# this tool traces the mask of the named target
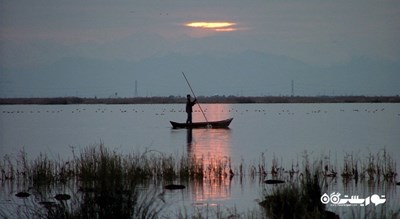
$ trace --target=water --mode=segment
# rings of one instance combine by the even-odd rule
[[[72,152],[88,146],[103,143],[109,148],[122,153],[151,150],[169,154],[192,154],[205,157],[210,163],[214,159],[223,159],[230,160],[234,169],[241,163],[247,166],[260,164],[261,154],[265,158],[267,167],[271,169],[272,159],[278,160],[281,165],[289,169],[292,164],[302,163],[305,151],[311,160],[329,159],[339,169],[346,154],[351,154],[360,160],[366,160],[369,154],[382,153],[384,148],[397,162],[400,155],[400,104],[381,104],[364,103],[362,104],[203,104],[202,107],[208,120],[219,120],[234,117],[229,129],[197,129],[190,131],[183,129],[171,129],[170,121],[185,121],[184,105],[165,104],[141,105],[0,105],[0,157],[9,154],[15,158],[22,148],[28,154],[28,158],[34,158],[41,153],[46,153],[49,157],[57,160],[61,157],[67,159],[72,157]],[[260,199],[264,185],[248,177],[242,181],[235,177],[230,181],[217,186],[211,184],[199,186],[193,184],[186,192],[170,193],[171,198],[183,205],[200,206],[207,204],[211,206],[235,206],[240,210],[252,209],[256,204],[255,199]],[[396,185],[389,189],[373,190],[375,192],[387,192],[387,198],[400,200],[396,191]],[[342,184],[339,180],[328,188],[331,191],[345,192]],[[204,121],[203,114],[196,107],[193,116],[193,121]],[[373,191],[363,189],[363,195]],[[351,190],[356,193],[361,190]]]

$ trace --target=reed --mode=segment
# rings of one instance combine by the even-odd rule
[[[99,146],[90,146],[85,148],[76,156],[74,151],[73,159],[65,161],[60,159],[51,161],[45,154],[41,154],[30,163],[24,150],[18,155],[15,163],[11,156],[5,155],[0,163],[0,181],[28,181],[34,184],[59,183],[64,183],[70,180],[89,181],[105,178],[112,178],[118,181],[124,180],[133,181],[148,180],[148,179],[169,181],[177,179],[191,180],[207,178],[224,178],[234,174],[243,177],[248,175],[252,177],[261,176],[271,176],[275,178],[293,179],[300,174],[298,162],[292,162],[291,167],[285,169],[275,156],[271,159],[272,163],[271,167],[267,168],[265,156],[262,152],[258,163],[248,167],[244,166],[244,161],[235,166],[232,165],[230,158],[205,157],[168,155],[155,151],[147,151],[140,153],[122,154],[108,149],[101,143]],[[370,153],[368,157],[363,161],[352,154],[345,154],[340,175],[344,180],[382,180],[392,182],[397,178],[396,162],[384,149],[375,154]],[[337,177],[336,167],[324,158],[316,162],[320,163],[320,173],[325,177]],[[303,153],[303,174],[309,171],[310,162],[307,153]]]
[[[320,200],[322,193],[321,187],[323,180],[326,176],[321,168],[323,164],[322,160],[311,163],[308,152],[306,150],[302,155],[303,159],[302,164],[302,170],[297,169],[299,165],[293,165],[289,171],[279,171],[284,169],[278,166],[277,161],[272,161],[273,165],[271,172],[275,171],[275,172],[280,178],[285,177],[282,175],[289,175],[288,180],[284,181],[275,180],[278,182],[285,182],[283,184],[275,185],[269,189],[265,189],[263,193],[263,201],[258,203],[264,208],[264,216],[267,218],[330,218],[334,213],[325,211],[325,206]],[[292,179],[296,176],[296,180]]]
[[[198,158],[194,155],[190,157],[184,156],[182,156],[180,160],[179,173],[179,177],[182,179],[187,180],[192,179],[197,180],[201,180],[205,177],[204,172],[204,157]]]
[[[264,201],[260,202],[260,205],[265,208],[265,216],[268,218],[326,218],[325,206],[320,202],[321,192],[320,181],[318,176],[320,172],[317,170],[313,175],[309,173],[305,174],[305,177],[298,184],[294,183],[284,186],[279,186],[273,189],[272,192],[266,192],[264,196]]]
[[[75,173],[79,180],[83,182],[93,181],[105,179],[110,179],[111,182],[118,182],[123,180],[124,176],[123,172],[124,168],[122,160],[122,157],[114,152],[110,152],[103,144],[98,147],[91,147],[85,148],[81,155],[78,159],[74,160],[75,166]]]
[[[386,149],[381,149],[383,150],[379,151],[375,154],[369,153],[369,155],[366,162],[363,163],[361,177],[365,179],[367,175],[369,180],[374,181],[380,182],[382,180],[389,182],[393,182],[395,181],[397,176],[396,167],[396,163],[392,157],[387,153]]]
[[[395,180],[397,175],[396,168],[396,161],[385,151],[387,150],[383,150],[383,157],[384,163],[382,169],[384,180],[392,182],[396,181]]]
[[[59,174],[59,170],[57,166],[56,162],[53,161],[48,159],[47,155],[40,154],[38,158],[35,159],[32,163],[29,171],[30,175],[29,179],[31,180],[34,185],[51,184],[57,181],[57,177]]]
[[[298,162],[292,162],[291,167],[285,169],[282,162],[275,156],[270,160],[271,166],[267,166],[268,160],[263,152],[256,164],[246,166],[243,160],[235,167],[229,157],[181,156],[171,154],[169,155],[153,150],[124,154],[107,148],[102,144],[83,148],[77,155],[73,150],[73,158],[65,161],[59,157],[53,161],[47,155],[41,154],[31,161],[22,149],[15,162],[12,157],[5,155],[0,163],[0,182],[14,182],[29,186],[36,192],[26,191],[38,194],[48,194],[52,190],[43,191],[44,188],[57,187],[70,187],[69,191],[74,191],[71,201],[58,201],[50,200],[40,204],[36,202],[25,205],[26,210],[16,213],[21,215],[34,215],[40,218],[108,218],[112,217],[127,218],[157,218],[165,205],[159,194],[159,187],[166,182],[179,181],[183,182],[194,181],[201,185],[205,181],[216,183],[223,183],[235,176],[244,177],[259,178],[262,184],[265,177],[286,181],[284,185],[275,187],[270,191],[264,193],[261,205],[266,208],[265,213],[256,213],[252,212],[244,215],[284,218],[289,215],[303,215],[309,217],[326,217],[324,206],[320,203],[321,191],[321,184],[328,177],[342,177],[343,181],[360,180],[395,182],[396,177],[396,162],[384,149],[375,154],[370,153],[366,159],[361,159],[349,153],[344,156],[340,174],[336,175],[337,166],[331,164],[330,156],[311,162],[307,151],[302,154],[301,170]],[[218,209],[212,211],[188,213],[184,211],[176,217],[181,218],[224,218],[232,216],[242,215],[231,209]],[[0,216],[9,217],[15,213],[8,214],[4,208],[0,208]],[[153,189],[143,190],[142,186],[156,185]]]
[[[8,155],[4,155],[3,160],[4,161],[0,164],[1,178],[2,181],[14,180],[15,178],[16,173],[15,170],[12,160],[12,158]]]
[[[357,162],[354,157],[353,154],[346,154],[344,158],[344,164],[341,172],[341,176],[342,176],[344,180],[349,180],[353,178],[357,180],[358,178],[358,167]]]

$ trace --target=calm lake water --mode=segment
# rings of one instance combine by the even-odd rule
[[[188,154],[205,157],[210,162],[214,159],[230,159],[233,167],[237,169],[239,163],[247,166],[258,165],[264,156],[267,168],[271,168],[273,158],[282,166],[289,169],[292,164],[302,163],[305,150],[311,161],[328,159],[340,172],[345,155],[352,155],[361,162],[367,161],[369,154],[383,153],[384,148],[396,162],[399,171],[400,151],[400,104],[365,103],[361,104],[201,104],[209,121],[234,117],[229,129],[197,129],[190,131],[183,129],[172,129],[169,120],[185,122],[184,105],[166,104],[141,105],[0,105],[0,156],[7,154],[15,157],[23,148],[31,160],[43,152],[56,160],[60,158],[67,159],[72,157],[72,149],[76,152],[85,147],[102,143],[108,148],[123,153],[152,150],[168,154]],[[232,180],[217,186],[209,185],[190,185],[186,191],[172,192],[167,197],[183,206],[211,206],[236,207],[240,212],[257,206],[255,199],[261,199],[261,193],[266,185],[248,177],[241,180],[235,176]],[[400,201],[399,188],[392,184],[376,186],[364,185],[344,187],[340,176],[326,188],[327,193],[338,192],[344,194],[366,196],[374,194],[386,195],[388,207]],[[204,121],[203,115],[197,107],[192,121]],[[330,207],[336,212],[348,211],[350,207]]]

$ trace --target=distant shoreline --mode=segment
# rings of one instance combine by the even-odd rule
[[[260,103],[400,103],[400,95],[395,96],[292,96],[246,96],[248,97],[240,96],[199,96],[198,99],[200,103],[232,103],[230,104],[239,103],[245,104]],[[78,104],[170,104],[185,103],[186,99],[185,97],[177,96],[170,96],[166,97],[143,97],[121,98],[92,98],[70,97],[39,98],[0,98],[0,105],[23,105],[27,104],[44,105],[55,105]]]

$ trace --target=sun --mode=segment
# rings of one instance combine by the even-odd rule
[[[195,28],[199,28],[211,30],[221,32],[228,32],[235,31],[238,29],[234,27],[237,25],[237,24],[233,22],[225,22],[227,21],[219,22],[214,22],[196,21],[198,22],[194,22],[186,23],[185,26]]]

